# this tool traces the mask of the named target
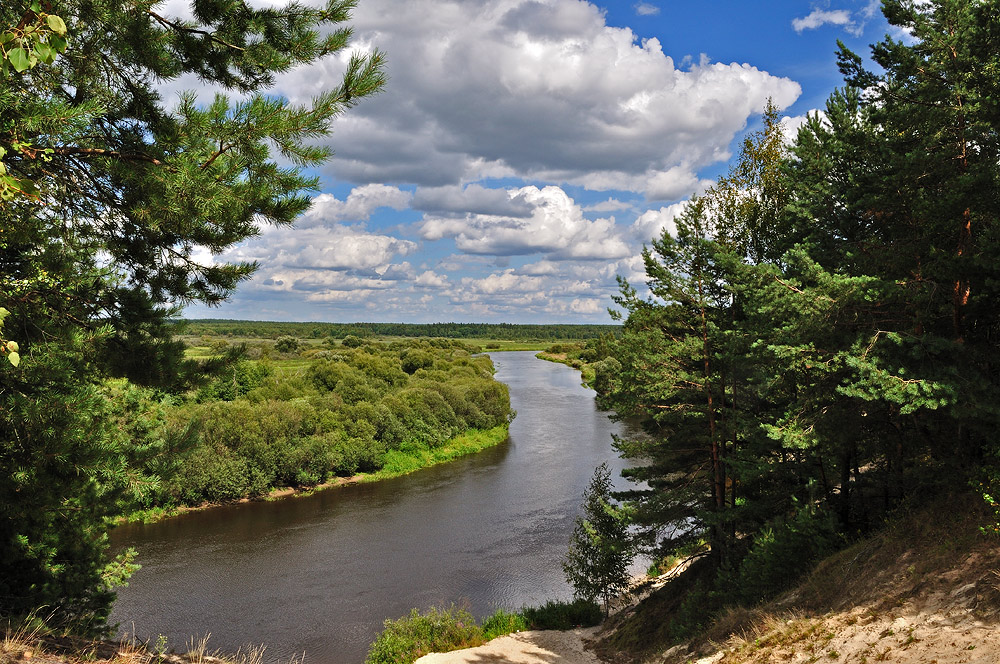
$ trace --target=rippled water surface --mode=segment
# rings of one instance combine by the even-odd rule
[[[516,414],[508,442],[480,454],[381,483],[327,490],[306,497],[217,508],[149,525],[128,525],[113,532],[114,547],[136,546],[143,567],[120,592],[112,617],[123,632],[154,640],[161,634],[179,651],[193,638],[210,633],[209,647],[231,651],[249,644],[266,644],[267,660],[284,660],[305,653],[306,664],[360,663],[384,619],[433,605],[464,604],[477,616],[571,595],[560,566],[583,493],[596,465],[607,460],[616,472],[622,467],[611,446],[611,436],[622,428],[595,408],[593,392],[580,386],[579,373],[565,366],[537,360],[531,352],[492,353],[498,378],[509,386]]]

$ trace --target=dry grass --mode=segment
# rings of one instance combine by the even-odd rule
[[[120,641],[107,641],[91,640],[56,634],[44,626],[42,621],[31,619],[16,625],[8,625],[0,642],[0,664],[264,664],[265,646],[253,646],[244,648],[231,655],[209,650],[208,645],[209,635],[197,640],[190,640],[185,654],[159,652],[148,644],[133,638],[127,638]],[[287,664],[301,664],[303,658],[295,657]]]
[[[875,662],[957,664],[997,664],[1000,654],[1000,539],[980,534],[978,526],[985,517],[975,497],[959,495],[900,516],[880,532],[826,559],[797,588],[756,609],[733,608],[723,612],[698,638],[665,651],[636,653],[623,661],[654,661],[662,663],[764,664],[774,662],[847,662],[865,664]]]

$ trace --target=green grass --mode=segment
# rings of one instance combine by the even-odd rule
[[[434,652],[444,652],[477,646],[484,643],[483,632],[471,614],[466,610],[453,606],[448,609],[433,608],[422,614],[414,608],[409,615],[396,620],[386,620],[382,631],[371,645],[366,660],[366,664],[410,664],[424,655]]]
[[[579,359],[575,359],[567,358],[565,355],[548,353],[543,351],[536,354],[536,357],[543,360],[566,365],[578,370],[581,372],[581,381],[584,386],[592,388],[596,377],[595,372],[591,364],[586,363]]]
[[[423,468],[454,460],[460,457],[476,453],[504,442],[508,436],[508,427],[505,425],[486,430],[470,430],[449,440],[439,447],[405,446],[398,450],[392,450],[385,454],[383,468],[376,472],[363,474],[361,482],[371,482],[401,476]]]
[[[527,629],[553,629],[566,630],[581,626],[591,626],[601,623],[602,611],[596,603],[577,600],[572,602],[551,601],[540,607],[528,607],[513,613],[499,609],[482,620],[479,626],[467,610],[452,606],[447,609],[432,608],[422,614],[415,608],[406,616],[395,620],[389,619],[384,622],[384,629],[370,646],[365,664],[410,664],[428,653],[441,653],[478,646],[499,637]]]
[[[520,614],[530,629],[545,630],[569,630],[579,626],[587,627],[599,624],[602,620],[603,614],[601,607],[593,601],[579,599],[571,602],[559,601],[549,601],[545,604],[537,607],[526,607],[521,610]]]
[[[528,629],[528,624],[522,613],[511,613],[507,612],[502,609],[498,609],[495,613],[482,620],[482,626],[484,640],[489,641],[502,636]]]

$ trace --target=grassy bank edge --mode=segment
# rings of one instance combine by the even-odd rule
[[[269,501],[309,495],[317,491],[360,483],[374,482],[402,476],[426,468],[480,452],[505,442],[508,437],[508,424],[482,430],[473,429],[454,436],[438,447],[405,444],[398,450],[386,452],[384,468],[372,473],[362,473],[349,477],[339,477],[325,483],[311,487],[299,488],[275,488],[266,495],[253,498],[243,498],[236,503],[265,500]],[[132,512],[118,519],[117,525],[132,523],[152,523],[191,512],[200,511],[235,503],[205,503],[197,506],[179,506],[157,507]]]
[[[589,364],[585,363],[578,359],[570,359],[564,354],[550,353],[546,351],[541,351],[535,355],[536,358],[547,361],[566,365],[571,367],[580,371],[582,384],[586,387],[593,389],[595,374],[594,370]]]

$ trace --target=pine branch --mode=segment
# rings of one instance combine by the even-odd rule
[[[238,51],[244,51],[244,48],[229,43],[219,38],[213,33],[203,30],[188,27],[169,20],[150,10],[147,10],[147,14],[156,20],[162,25],[166,26],[179,31],[202,35],[219,44]]]

